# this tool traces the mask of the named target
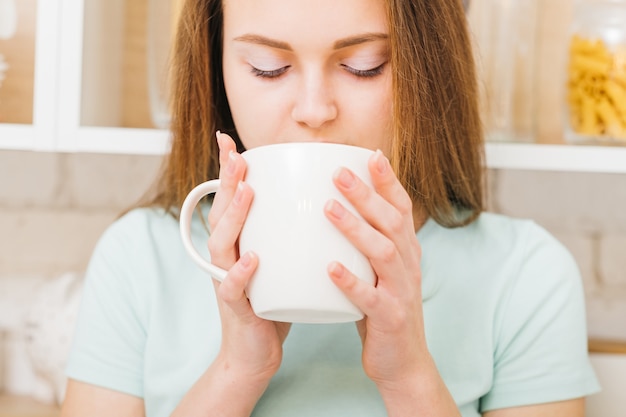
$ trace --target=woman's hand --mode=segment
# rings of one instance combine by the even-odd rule
[[[245,160],[237,153],[235,144],[229,136],[218,132],[217,137],[220,153],[220,188],[215,197],[208,219],[211,232],[208,244],[212,263],[230,272],[221,284],[214,280],[222,324],[222,345],[217,360],[222,362],[237,377],[241,376],[250,381],[268,381],[279,368],[282,358],[282,344],[289,332],[290,324],[267,321],[256,316],[252,309],[244,291],[258,264],[258,260],[254,253],[238,254],[238,239],[253,198],[253,190],[243,182],[246,169]]]
[[[388,160],[379,150],[369,160],[368,166],[372,179],[373,189],[366,185],[350,171],[342,167],[334,177],[335,185],[361,215],[363,219],[354,216],[337,201],[330,200],[325,207],[326,216],[370,261],[377,276],[377,284],[373,286],[361,281],[342,265],[336,262],[330,264],[328,270],[330,277],[352,302],[364,312],[366,318],[357,324],[363,343],[362,361],[365,372],[377,385],[383,396],[390,415],[409,413],[415,414],[416,409],[406,407],[420,402],[424,415],[441,415],[430,411],[443,409],[450,416],[458,412],[437,371],[426,344],[423,317],[420,262],[421,248],[416,237],[412,201],[394,174]],[[420,401],[411,401],[419,396]]]

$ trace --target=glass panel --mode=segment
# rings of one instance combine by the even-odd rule
[[[169,122],[167,107],[167,85],[166,74],[168,55],[173,35],[179,0],[90,0],[85,2],[81,113],[81,125],[141,128],[166,128]]]
[[[0,0],[0,123],[32,124],[33,118],[33,104],[36,24],[36,0]]]
[[[512,0],[470,0],[469,20],[477,50],[484,119],[488,138],[521,142],[531,139],[540,144],[564,144],[563,120],[564,116],[563,104],[569,27],[572,20],[573,0],[553,0],[549,1],[535,0],[522,1]],[[492,117],[497,114],[507,116],[496,119]]]
[[[496,141],[513,141],[527,142],[535,140],[535,87],[536,71],[535,61],[538,5],[538,0],[483,0],[471,2],[469,18],[476,45],[476,58],[479,74],[483,120],[485,125],[487,138]]]

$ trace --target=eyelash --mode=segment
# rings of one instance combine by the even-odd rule
[[[272,70],[262,70],[251,66],[251,70],[252,74],[258,77],[270,79],[276,78],[280,76],[286,72],[290,67],[291,66],[287,66]]]
[[[376,67],[371,69],[365,70],[359,70],[351,67],[347,65],[342,64],[342,67],[352,74],[358,77],[363,78],[371,78],[382,74],[384,68],[386,63],[384,63]],[[277,78],[284,74],[291,66],[286,66],[273,70],[263,70],[253,67],[251,69],[252,74],[256,76],[261,78],[272,79]]]
[[[371,78],[382,74],[384,68],[386,63],[384,63],[372,69],[364,70],[359,70],[346,65],[342,65],[347,71],[354,75],[358,77],[365,78]]]

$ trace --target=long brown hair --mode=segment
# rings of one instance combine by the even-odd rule
[[[391,64],[394,72],[394,136],[391,160],[399,178],[414,202],[442,225],[452,227],[464,225],[475,219],[484,208],[483,183],[483,137],[478,104],[478,98],[473,57],[463,5],[460,0],[388,0],[390,37],[392,46]]]
[[[394,105],[394,134],[390,159],[399,178],[417,207],[423,207],[427,214],[446,227],[454,227],[470,223],[483,210],[482,130],[478,111],[477,92],[473,59],[464,11],[461,0],[387,0],[391,47],[391,68],[393,72]],[[172,145],[154,194],[139,205],[161,207],[175,216],[187,193],[196,185],[219,174],[218,151],[214,135],[218,129],[233,136],[242,152],[243,147],[237,135],[225,94],[222,75],[222,6],[220,0],[187,0],[182,12],[176,39],[172,66],[173,82],[172,115]]]

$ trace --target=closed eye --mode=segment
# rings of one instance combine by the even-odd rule
[[[270,79],[276,78],[284,74],[290,67],[291,66],[287,66],[272,70],[264,70],[251,66],[251,70],[252,74],[258,77]]]
[[[354,68],[348,65],[342,63],[342,67],[346,69],[350,73],[358,77],[369,78],[377,76],[383,73],[384,68],[387,63],[382,63],[382,64],[374,68],[363,70]]]

